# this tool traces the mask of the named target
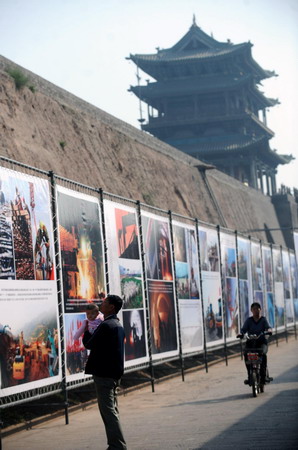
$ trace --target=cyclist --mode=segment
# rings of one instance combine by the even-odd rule
[[[246,349],[255,348],[260,349],[260,353],[262,354],[262,361],[260,369],[261,384],[265,384],[266,380],[269,381],[269,378],[266,379],[267,367],[267,360],[268,344],[266,338],[262,333],[267,332],[272,334],[272,330],[265,316],[260,315],[262,310],[259,302],[253,302],[251,308],[252,316],[247,319],[243,325],[240,334],[236,337],[243,338],[245,333],[251,334],[260,335],[256,341],[250,340],[246,340]],[[243,382],[246,384],[250,383],[249,378]],[[245,364],[247,360],[247,353],[245,350]],[[249,366],[246,364],[248,375],[249,373]]]

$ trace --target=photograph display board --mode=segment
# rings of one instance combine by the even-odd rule
[[[237,237],[238,255],[238,265],[239,287],[239,299],[240,307],[241,327],[245,321],[251,314],[250,310],[250,306],[253,301],[252,291],[251,272],[251,261],[250,244],[250,240],[246,238],[241,237]]]
[[[217,345],[223,342],[223,328],[222,299],[221,278],[220,269],[218,234],[215,229],[199,226],[200,256],[202,279],[202,294],[204,313],[206,340],[207,346]]]
[[[118,295],[122,297],[124,301],[122,310],[119,313],[119,317],[123,324],[125,332],[125,367],[143,363],[148,361],[147,334],[145,302],[144,296],[142,266],[139,238],[138,222],[137,218],[136,209],[131,207],[122,205],[108,200],[104,200],[105,227],[108,252],[109,284],[109,293]]]
[[[143,242],[144,246],[149,303],[149,312],[150,318],[152,358],[156,360],[162,357],[168,357],[177,355],[179,350],[178,343],[177,318],[176,311],[176,303],[174,287],[172,258],[169,221],[167,218],[162,217],[143,211],[142,216]]]
[[[200,290],[200,277],[197,240],[195,227],[190,226],[173,220],[173,237],[174,243],[175,265],[176,281],[180,320],[180,324],[182,347],[182,353],[187,353],[197,351],[203,349],[203,331],[202,308]]]
[[[293,324],[294,322],[293,300],[292,289],[291,274],[290,263],[289,252],[286,250],[282,250],[282,257],[283,279],[284,294],[285,308],[285,319],[288,326]]]
[[[297,323],[298,319],[298,266],[296,260],[294,252],[290,252],[290,267],[291,277],[292,295],[293,301],[294,315],[294,319]]]
[[[91,303],[100,304],[101,300],[105,295],[105,289],[103,243],[99,203],[97,198],[70,190],[57,185],[57,196],[59,231],[59,238],[61,258],[64,310],[64,319],[66,350],[66,369],[67,381],[82,378],[87,356],[87,352],[82,342],[82,336],[75,340],[74,335],[81,326],[86,318],[85,310],[87,305]]]
[[[0,377],[1,397],[48,385],[61,380],[60,348],[57,291],[55,276],[54,251],[54,242],[52,226],[51,204],[48,181],[6,169],[0,168],[0,218],[1,224],[0,247]]]
[[[274,290],[275,309],[276,325],[277,329],[282,329],[285,325],[285,309],[283,285],[283,276],[282,263],[281,250],[278,248],[272,248],[273,268]]]
[[[236,250],[236,244],[235,235],[222,232],[220,232],[221,256],[223,287],[223,298],[225,302],[225,312],[226,334],[227,340],[235,339],[237,334],[239,333],[239,307],[238,284],[237,273]]]
[[[268,245],[262,245],[263,266],[264,280],[265,281],[264,286],[265,290],[264,295],[265,300],[264,303],[264,310],[263,315],[266,316],[269,323],[272,328],[275,327],[275,319],[273,285],[273,269],[271,249]]]

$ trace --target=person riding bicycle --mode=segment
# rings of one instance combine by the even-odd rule
[[[260,369],[261,384],[265,384],[266,380],[267,366],[267,359],[268,345],[266,337],[263,333],[268,333],[272,334],[272,330],[270,325],[265,317],[261,315],[261,306],[258,302],[254,302],[251,306],[252,317],[247,318],[243,325],[240,332],[237,337],[239,338],[243,338],[245,333],[256,335],[260,335],[257,340],[246,340],[246,349],[256,348],[260,350],[261,355],[262,353],[262,361]],[[244,353],[246,363],[247,359],[247,350]],[[248,374],[249,376],[249,366],[246,364]],[[249,384],[249,379],[245,380],[245,384]]]

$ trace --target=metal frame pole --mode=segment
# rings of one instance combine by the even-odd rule
[[[49,172],[51,183],[51,194],[52,210],[53,232],[54,237],[55,259],[56,270],[57,292],[58,301],[59,321],[60,334],[61,350],[61,365],[62,379],[61,384],[64,397],[64,401],[65,421],[66,425],[69,424],[68,404],[68,397],[66,377],[66,353],[64,333],[63,314],[64,314],[63,305],[62,293],[61,270],[60,258],[58,225],[57,214],[56,191],[56,184],[55,175],[53,171]]]
[[[143,238],[143,233],[141,213],[141,206],[140,201],[136,201],[137,209],[138,223],[140,243],[143,280],[144,289],[145,305],[146,316],[147,332],[148,351],[149,359],[149,365],[151,376],[151,384],[152,392],[155,392],[155,388],[154,369],[152,357],[152,342],[150,322],[150,314],[148,294],[148,289],[146,271],[145,256]]]
[[[104,267],[106,286],[106,294],[108,295],[110,292],[109,278],[108,265],[108,250],[106,236],[105,217],[104,210],[103,193],[103,189],[101,188],[99,189],[98,189],[100,205],[101,216],[102,234],[103,241],[104,257]]]
[[[224,347],[225,359],[226,365],[228,365],[228,361],[227,344],[226,340],[227,332],[227,324],[226,315],[227,317],[226,310],[227,312],[226,305],[226,292],[224,288],[224,283],[222,265],[221,243],[220,234],[220,225],[217,225],[218,247],[219,245],[219,269],[221,282],[222,300],[222,325],[224,341]]]
[[[235,242],[236,256],[237,276],[238,297],[239,307],[239,320],[240,328],[238,331],[240,334],[241,324],[243,323],[242,312],[241,304],[240,291],[240,287],[239,268],[239,259],[238,240],[238,235],[237,230],[234,231],[235,237]],[[243,360],[243,350],[242,341],[243,340],[239,339],[240,349],[241,360]]]

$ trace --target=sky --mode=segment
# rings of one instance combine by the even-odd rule
[[[260,89],[267,97],[278,99],[280,104],[270,108],[267,114],[267,125],[276,134],[270,141],[270,146],[280,154],[291,154],[297,159],[290,164],[278,167],[277,184],[298,188],[298,124],[295,114],[298,104],[298,0],[25,0],[0,0],[0,54],[29,70],[139,129],[139,103],[137,97],[127,90],[136,83],[136,65],[125,58],[134,53],[156,53],[156,48],[170,48],[186,34],[192,24],[194,14],[198,26],[219,41],[226,42],[229,38],[234,45],[249,41],[253,44],[252,56],[263,69],[275,71],[278,76],[262,81]],[[141,84],[146,84],[147,75],[141,72]],[[143,114],[146,118],[147,106],[143,104]]]

